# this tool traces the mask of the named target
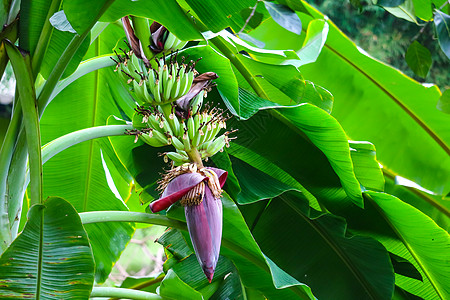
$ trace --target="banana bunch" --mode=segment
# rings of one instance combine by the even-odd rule
[[[235,131],[228,131],[219,136],[221,130],[226,128],[226,121],[228,117],[225,117],[223,111],[217,108],[201,110],[204,94],[202,91],[190,102],[190,110],[187,118],[179,118],[174,112],[175,106],[171,104],[157,106],[147,108],[143,107],[138,107],[133,117],[133,126],[139,130],[139,138],[146,143],[155,147],[160,147],[168,145],[172,145],[176,151],[164,153],[166,160],[171,159],[177,166],[191,161],[189,154],[193,151],[198,152],[203,160],[214,155],[226,146],[228,147],[230,139],[228,135]]]
[[[154,67],[150,64],[147,65],[131,51],[128,52],[124,51],[124,56],[117,54],[117,60],[113,58],[117,64],[116,70],[119,74],[124,82],[129,86],[131,91],[138,100],[151,105],[161,105],[173,102],[180,98],[188,93],[193,83],[196,74],[195,67],[196,62],[191,61],[185,65],[184,60],[179,64],[176,59],[176,54],[172,54],[167,62],[165,57],[154,60]],[[169,37],[174,36],[169,33]]]

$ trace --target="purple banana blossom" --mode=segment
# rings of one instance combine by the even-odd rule
[[[157,212],[167,208],[180,199],[185,208],[185,215],[189,233],[197,258],[209,282],[211,283],[219,256],[222,232],[222,203],[217,193],[217,188],[220,189],[225,183],[227,176],[227,172],[223,170],[215,168],[205,168],[206,171],[184,173],[178,176],[169,182],[160,199],[155,201],[150,204],[150,208],[152,212]],[[208,174],[213,173],[211,178]]]

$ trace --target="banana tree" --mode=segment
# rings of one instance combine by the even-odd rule
[[[11,26],[4,27],[0,60],[11,62],[17,81],[13,112],[0,149],[0,235],[3,254],[0,258],[0,298],[84,299],[98,297],[141,299],[442,299],[450,297],[449,183],[449,116],[434,108],[441,94],[436,86],[419,84],[393,68],[368,56],[354,45],[328,18],[303,1],[174,1],[84,0],[62,1],[25,0],[8,2],[2,21],[17,27],[18,45]],[[114,288],[102,286],[134,233],[137,222],[170,228],[158,240],[166,255],[163,273],[133,286]],[[399,184],[399,178],[408,178],[415,187]]]

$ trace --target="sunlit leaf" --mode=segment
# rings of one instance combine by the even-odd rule
[[[329,26],[326,20],[322,20],[314,20],[309,23],[308,26],[305,39],[302,47],[297,53],[300,59],[300,62],[298,66],[307,64],[315,62],[320,54],[324,45],[326,41],[329,29]]]
[[[76,33],[76,32],[72,27],[67,18],[63,10],[61,10],[54,14],[49,20],[53,27],[60,31],[67,31],[71,33]]]
[[[23,231],[0,258],[0,295],[2,299],[32,298],[36,299],[73,298],[87,298],[91,291],[94,279],[94,262],[88,238],[76,211],[68,202],[61,198],[51,197],[42,205],[35,205],[30,209],[28,221]]]
[[[437,109],[445,113],[450,114],[450,89],[446,89],[438,101],[437,105]]]
[[[264,1],[265,5],[270,14],[275,21],[281,26],[287,30],[297,34],[301,34],[302,28],[302,24],[300,19],[295,12],[285,5],[272,3],[273,2]]]
[[[446,231],[439,227],[428,217],[413,207],[390,195],[373,192],[366,192],[370,197],[382,211],[383,215],[402,240],[406,247],[411,251],[430,281],[432,285],[439,295],[441,299],[447,299],[450,295],[450,266],[448,262],[450,258],[450,236]]]

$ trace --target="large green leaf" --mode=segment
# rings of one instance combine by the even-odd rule
[[[44,25],[52,15],[48,15],[50,7],[52,6],[52,1],[44,0],[21,0],[20,14],[19,33],[19,47],[29,52],[32,57],[35,50],[42,32]],[[56,11],[58,8],[56,6]]]
[[[185,0],[199,18],[208,28],[210,30],[214,32],[218,32],[223,29],[230,26],[236,31],[240,30],[244,24],[244,20],[242,20],[240,13],[243,10],[254,6],[256,2],[249,0],[234,1],[232,0],[225,0],[220,2],[211,0]]]
[[[382,171],[376,158],[375,146],[369,142],[365,142],[349,141],[350,147],[350,152],[354,167],[356,177],[362,186],[366,189],[378,191],[383,191],[385,182],[384,176]]]
[[[66,31],[64,32],[54,28],[50,40],[43,59],[40,72],[46,80],[50,74],[53,70],[56,64],[67,47],[76,34]],[[63,79],[68,76],[74,72],[77,68],[82,59],[86,53],[89,47],[90,43],[90,34],[88,34],[76,52],[70,62],[67,66],[62,76]]]
[[[272,200],[254,225],[253,235],[265,254],[291,275],[309,285],[316,296],[320,299],[390,299],[394,289],[394,276],[388,253],[382,245],[373,239],[368,237],[347,235],[345,220],[329,214],[319,214],[314,211],[309,212],[308,202],[293,193],[288,193]]]
[[[192,23],[188,20],[189,16],[184,12],[175,0],[160,0],[144,1],[122,0],[115,0],[113,4],[109,8],[101,19],[103,21],[114,21],[126,15],[131,15],[148,18],[156,21],[166,26],[174,35],[183,40],[201,39],[202,37]]]
[[[102,162],[99,141],[92,140],[72,147],[60,153],[47,162],[44,166],[44,195],[61,195],[70,202],[79,212],[101,210],[127,210],[126,205],[112,193],[107,183],[106,177]],[[107,117],[111,114],[121,115],[110,94],[106,79],[109,73],[115,73],[111,69],[103,69],[91,73],[75,81],[65,89],[50,103],[41,120],[41,125],[43,144],[65,134],[77,130],[98,125],[105,125]],[[98,283],[106,279],[114,263],[119,257],[129,240],[133,231],[132,225],[128,223],[112,223],[108,224],[90,224],[85,226],[90,239],[96,263],[96,279]],[[110,26],[102,34],[91,47],[88,53],[90,57],[110,52],[118,38],[122,36],[122,29]]]
[[[429,194],[414,187],[410,187],[403,185],[396,180],[391,178],[386,178],[386,187],[385,192],[390,194],[413,206],[431,218],[442,228],[448,232],[450,231],[450,199],[447,197],[438,196]]]
[[[387,194],[372,192],[366,192],[380,209],[381,213],[417,261],[441,299],[447,299],[450,295],[450,266],[448,263],[450,259],[450,237],[448,233],[434,223],[432,219],[422,213],[418,210],[395,197]]]
[[[61,198],[51,197],[42,205],[35,205],[30,209],[28,221],[23,231],[3,254],[0,258],[0,295],[1,299],[31,298],[36,299],[81,299],[88,298],[94,281],[94,262],[88,238],[76,211],[68,202]]]
[[[160,295],[165,298],[170,299],[179,299],[183,298],[197,300],[201,300],[203,299],[202,295],[180,279],[177,275],[173,270],[169,270],[167,274],[161,283],[160,288]]]
[[[283,169],[314,195],[325,193],[319,186],[328,188],[336,185],[333,172],[329,173],[329,169],[325,166],[320,169],[322,175],[317,175],[318,170],[317,163],[322,164],[317,148],[321,150],[327,157],[331,166],[338,176],[343,187],[356,204],[361,205],[360,187],[353,171],[353,166],[350,158],[348,142],[344,133],[336,120],[320,109],[310,104],[305,104],[292,107],[278,107],[274,104],[275,110],[270,113],[266,112],[260,112],[257,118],[254,117],[245,122],[236,122],[232,124],[240,129],[240,138],[234,142],[248,149],[233,150],[233,144],[230,153],[252,165],[266,169],[271,166],[266,161],[275,163],[278,169]],[[268,108],[269,102],[254,96],[247,98],[241,98],[241,113],[248,117],[250,112],[254,113],[258,109]],[[293,160],[288,156],[279,154],[282,153],[291,154],[304,159],[298,160]],[[277,150],[265,147],[268,143],[276,145]],[[277,177],[268,172],[261,169],[273,177]],[[312,146],[309,142],[310,140],[316,147]],[[304,158],[311,155],[309,159]]]
[[[196,65],[196,69],[200,74],[206,72],[214,72],[220,77],[213,81],[217,84],[217,88],[221,95],[231,103],[238,103],[238,84],[232,68],[228,59],[225,58],[212,48],[209,46],[200,46],[196,47],[190,47],[179,53],[183,55],[189,54],[189,59],[195,60],[202,58]],[[238,109],[238,107],[233,107],[234,109]]]
[[[422,85],[394,69],[372,58],[355,46],[336,26],[329,22],[330,28],[326,43],[317,61],[313,64],[302,66],[301,70],[304,77],[324,87],[334,95],[335,99],[333,113],[351,139],[368,141],[376,145],[378,159],[383,166],[402,176],[414,181],[428,189],[441,194],[447,194],[450,190],[450,116],[436,113],[435,105],[441,94],[436,86]],[[297,49],[292,41],[282,37],[286,36],[285,30],[276,28],[273,21],[268,20],[251,33],[257,39],[265,34],[266,49],[286,49],[286,46],[297,51],[300,46],[297,40]],[[319,20],[324,16],[310,7],[309,11]],[[306,24],[313,19],[301,13],[302,22]]]
[[[63,9],[65,14],[73,29],[81,36],[89,27],[90,29],[95,23],[103,14],[115,0],[101,0],[97,1],[81,0],[74,0],[70,1],[63,1]]]

